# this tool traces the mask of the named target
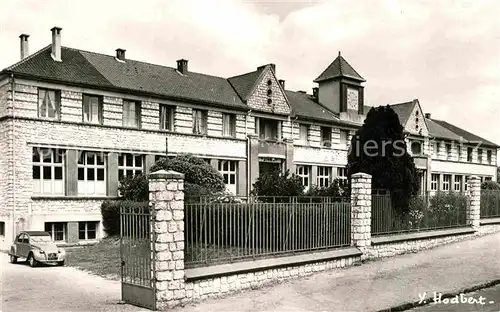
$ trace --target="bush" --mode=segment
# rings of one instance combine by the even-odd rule
[[[250,195],[259,196],[265,196],[288,197],[299,196],[303,195],[304,191],[304,187],[301,182],[300,178],[294,174],[290,174],[289,169],[285,172],[275,171],[267,173],[261,174],[253,185],[253,188]]]
[[[143,175],[136,175],[132,177],[127,177],[120,180],[120,184],[118,189],[121,195],[124,200],[137,201],[144,201],[149,200],[149,191],[148,180],[147,176]]]
[[[350,196],[350,192],[348,184],[341,185],[340,180],[338,179],[334,179],[331,184],[327,187],[319,187],[316,185],[311,186],[305,194],[307,196],[329,197],[334,198],[342,197],[346,197]]]
[[[428,221],[436,227],[448,226],[461,224],[462,225],[466,225],[466,213],[468,198],[466,195],[460,193],[450,192],[438,192],[437,194],[431,197],[429,201],[430,203],[430,216]]]
[[[481,184],[481,189],[484,190],[500,190],[500,184],[494,181],[486,181]]]
[[[102,203],[101,208],[101,215],[102,213],[104,231],[110,236],[120,235],[120,213],[121,209],[128,212],[140,212],[140,211],[145,213],[149,212],[149,202],[139,202],[127,200],[116,200],[112,201],[108,200]]]

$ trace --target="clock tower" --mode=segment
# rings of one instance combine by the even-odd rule
[[[319,84],[318,97],[318,102],[333,111],[339,113],[355,113],[361,115],[365,114],[364,109],[364,87],[362,83],[366,82],[342,56],[339,51],[338,57],[323,71],[323,73],[313,81]]]

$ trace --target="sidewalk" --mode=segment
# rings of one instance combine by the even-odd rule
[[[250,290],[231,295],[225,298],[206,300],[197,304],[175,309],[173,311],[181,312],[236,311],[346,311],[363,312],[376,311],[419,300],[419,294],[438,292],[444,293],[453,292],[494,280],[500,279],[500,232],[479,238],[442,246],[430,250],[380,260],[349,268],[317,273],[313,275],[257,290]]]

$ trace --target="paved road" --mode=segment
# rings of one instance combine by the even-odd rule
[[[456,312],[454,311],[469,312],[477,311],[486,312],[496,312],[500,311],[500,284],[498,286],[469,293],[463,295],[463,297],[456,299],[470,300],[470,303],[454,303],[450,301],[446,303],[442,301],[435,304],[431,304],[416,308],[410,311],[419,312]],[[434,295],[431,293],[429,300],[433,302]],[[451,301],[454,298],[450,298]]]
[[[120,300],[120,284],[116,281],[112,281],[88,274],[70,267],[42,267],[32,268],[24,263],[12,264],[8,262],[8,256],[0,252],[0,281],[1,299],[0,312],[17,312],[21,311],[44,312],[103,311],[145,311],[150,311],[131,306],[118,304]]]

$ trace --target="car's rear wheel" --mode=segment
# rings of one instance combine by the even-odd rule
[[[60,261],[56,264],[59,266],[64,266],[65,261],[63,260],[64,261]]]
[[[31,253],[28,257],[28,262],[31,267],[35,267],[39,264],[38,263],[34,258],[32,254]]]
[[[17,261],[18,257],[13,255],[10,255],[10,263],[15,263],[13,264],[17,263]]]

